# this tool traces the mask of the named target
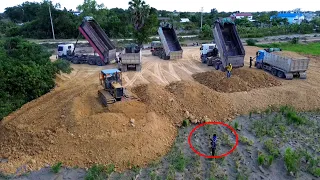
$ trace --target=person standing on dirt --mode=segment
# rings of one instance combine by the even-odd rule
[[[249,68],[253,67],[252,66],[253,59],[254,58],[250,57],[250,64]]]
[[[227,72],[227,78],[230,78],[231,76],[232,66],[230,62],[228,66],[226,66]]]
[[[216,146],[217,138],[216,134],[214,134],[211,140],[211,142],[212,156],[216,155],[215,154]]]

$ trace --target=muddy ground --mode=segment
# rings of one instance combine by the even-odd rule
[[[99,71],[106,68],[116,68],[115,64],[103,67],[84,65],[72,65],[74,71],[70,74],[59,75],[56,80],[57,87],[47,94],[27,104],[0,122],[0,159],[0,171],[7,174],[22,174],[32,171],[36,171],[44,167],[53,165],[60,161],[67,167],[89,168],[95,164],[116,164],[116,171],[125,171],[128,167],[128,161],[132,166],[146,167],[150,163],[164,156],[170,151],[181,124],[188,113],[193,122],[202,122],[208,119],[219,121],[228,121],[241,114],[249,114],[251,110],[262,111],[270,105],[284,105],[289,104],[300,110],[312,110],[320,107],[319,95],[320,85],[319,70],[320,64],[319,57],[311,57],[310,64],[306,80],[297,79],[288,81],[276,78],[260,70],[248,68],[249,57],[254,56],[259,47],[246,47],[245,66],[242,71],[250,76],[244,77],[232,76],[229,82],[241,82],[245,88],[235,91],[225,79],[225,73],[218,73],[211,68],[200,63],[198,47],[189,47],[184,49],[183,59],[177,60],[165,61],[151,55],[149,51],[143,51],[142,68],[141,72],[127,72],[123,74],[124,86],[138,95],[141,101],[126,101],[103,108],[97,97],[97,90],[101,88],[98,79]],[[220,77],[210,81],[222,80],[227,83],[218,91],[208,84],[193,79],[192,75],[208,71]],[[261,82],[264,86],[257,84],[253,87],[246,83],[252,81],[246,79],[264,77]],[[266,80],[270,80],[276,83],[266,84]],[[134,127],[130,121],[134,119]]]

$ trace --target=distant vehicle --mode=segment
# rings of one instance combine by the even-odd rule
[[[280,55],[274,53],[270,53],[264,50],[259,50],[256,54],[256,59],[255,66],[259,69],[263,69],[268,71],[275,76],[277,76],[280,78],[284,78],[290,80],[294,78],[292,77],[298,77],[302,79],[306,79],[306,72],[308,68],[309,62],[309,58],[292,58]]]
[[[215,57],[218,58],[219,56],[218,50],[216,46],[216,44],[202,44],[200,48],[200,54],[201,62],[205,64],[206,62],[208,65],[212,65],[212,61],[211,59]]]
[[[129,44],[131,45],[127,45],[124,50],[120,53],[119,58],[119,63],[118,61],[119,68],[122,72],[126,72],[129,69],[133,69],[137,71],[140,71],[141,69],[141,57],[142,59],[141,48],[136,44]]]
[[[156,53],[154,53],[162,59],[168,60],[171,59],[181,59],[182,57],[183,51],[179,42],[178,38],[174,29],[171,24],[167,23],[161,23],[159,28],[158,31],[159,36],[162,44],[162,48],[158,48]]]
[[[75,64],[86,64],[102,66],[110,63],[111,60],[117,60],[116,55],[116,48],[104,31],[95,20],[91,17],[85,17],[82,22],[82,23],[79,27],[80,32],[85,38],[93,48],[94,50],[99,56],[91,55],[75,54],[76,45],[70,44],[64,44],[58,45],[58,57],[68,60]]]
[[[218,49],[219,54],[219,58],[213,57],[209,57],[208,60],[210,65],[212,64],[217,70],[220,69],[221,71],[225,71],[226,66],[230,63],[232,64],[233,68],[239,68],[244,66],[244,62],[245,52],[244,48],[237,31],[236,26],[232,19],[230,18],[222,18],[224,19],[219,19],[215,21],[213,31],[214,38]]]
[[[160,54],[163,53],[163,46],[161,42],[162,41],[152,41],[151,44],[151,50],[150,50],[153,56],[159,56],[160,58]]]

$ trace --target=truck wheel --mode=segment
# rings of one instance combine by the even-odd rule
[[[122,65],[122,69],[121,67],[122,71],[122,72],[126,72],[127,70],[127,65]]]
[[[104,66],[105,64],[102,60],[98,59],[97,58],[96,63],[98,66]]]
[[[271,70],[272,75],[277,76],[278,72],[279,71],[273,68]]]
[[[72,63],[75,64],[79,64],[79,60],[77,58],[73,58],[75,59],[72,59]]]
[[[282,71],[278,71],[277,73],[277,77],[282,78],[286,77],[285,76],[285,75]]]
[[[218,70],[219,70],[220,65],[218,64],[220,63],[216,63],[215,65],[215,69]]]
[[[141,65],[136,65],[136,71],[141,71]]]
[[[90,66],[91,65],[95,65],[96,63],[96,61],[94,59],[90,58],[88,62]]]
[[[258,69],[262,69],[262,64],[261,63],[257,63],[257,67]]]
[[[219,70],[223,72],[225,72],[225,69],[221,63],[219,66]]]

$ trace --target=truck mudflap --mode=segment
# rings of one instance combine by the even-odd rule
[[[301,72],[299,73],[300,79],[306,79],[307,77],[307,76],[306,72]]]

